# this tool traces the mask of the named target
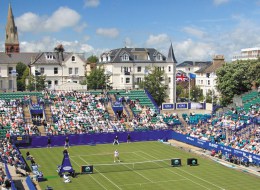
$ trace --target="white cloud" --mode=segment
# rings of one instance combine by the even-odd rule
[[[69,8],[65,7],[60,7],[59,9],[54,12],[51,16],[41,16],[34,13],[30,12],[24,14],[19,17],[17,17],[15,21],[17,26],[21,32],[36,32],[34,33],[43,32],[57,32],[63,29],[68,27],[72,27],[77,25],[80,19],[80,14],[75,11]]]
[[[166,34],[160,34],[158,35],[150,35],[147,41],[146,40],[146,45],[149,46],[160,46],[162,44],[169,43],[170,41],[170,39],[168,35]]]
[[[196,42],[191,39],[187,39],[187,40],[182,41],[174,44],[175,54],[176,58],[183,61],[186,60],[201,60],[205,61],[210,59],[208,58],[211,57],[214,53],[213,48],[214,50],[214,46],[212,44],[203,42]],[[177,61],[179,62],[178,59]]]
[[[88,41],[90,38],[90,36],[86,35],[84,36],[83,37],[84,41]]]
[[[100,3],[100,1],[98,0],[84,0],[84,7],[97,7]]]
[[[107,37],[112,38],[116,38],[119,34],[119,33],[118,29],[114,28],[99,28],[96,30],[96,34]]]
[[[49,37],[45,37],[38,41],[24,41],[20,42],[21,52],[33,52],[53,51],[57,44],[63,44],[65,51],[69,52],[84,53],[91,53],[95,51],[93,47],[91,45],[77,41],[66,41],[58,40],[54,38]]]
[[[214,5],[218,6],[222,4],[228,3],[230,0],[213,0]]]
[[[79,33],[83,32],[84,29],[88,26],[87,23],[84,22],[82,23],[77,26],[76,26],[74,30]]]
[[[124,46],[131,48],[129,47],[134,47],[135,46],[131,39],[132,38],[126,37],[124,43],[125,41]]]
[[[189,34],[198,38],[202,38],[206,36],[206,33],[203,31],[193,27],[184,27],[183,30],[185,32],[188,34]]]

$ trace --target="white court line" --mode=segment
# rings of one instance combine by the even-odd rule
[[[97,173],[98,171],[100,175],[101,175],[106,179],[112,184],[118,188],[118,189],[123,190],[121,188],[108,178],[103,174],[96,169]],[[79,156],[80,159],[84,161],[84,162],[88,164],[88,162],[87,162]],[[94,167],[94,169],[95,169],[95,168]]]
[[[206,189],[210,189],[209,190],[211,189],[198,183],[182,175],[171,170],[167,168],[164,168],[167,170],[175,174],[188,180]],[[142,153],[143,153],[149,156],[150,157],[156,158],[155,157],[148,154],[142,151]],[[148,159],[142,156],[139,157],[143,157],[144,159]]]
[[[90,154],[80,155],[70,156],[70,158],[73,157],[77,157],[82,156],[80,157],[93,156],[100,156],[105,155],[103,156],[109,155],[113,155],[113,151],[112,153],[110,152],[106,152],[108,153],[102,153],[94,154]],[[122,153],[125,154],[133,154],[131,153],[135,154],[137,152],[142,152],[140,151],[135,151],[133,152],[120,152],[122,155]]]
[[[208,181],[201,178],[188,172],[177,167],[175,168],[179,170],[180,170],[194,177],[203,181],[216,187],[222,190],[226,190],[224,188],[217,185]],[[142,152],[145,154],[151,157],[155,158],[157,158],[145,152]]]
[[[95,179],[95,178],[90,175],[91,178],[104,189],[108,190],[107,189],[107,188],[102,185],[103,184],[99,183],[99,181]],[[76,162],[71,158],[70,158],[76,165],[80,167],[81,166],[76,163],[78,162]]]
[[[153,183],[161,183],[174,182],[186,180],[187,179],[180,179],[178,180],[168,180],[160,181],[152,182]],[[127,186],[140,185],[151,184],[151,182],[145,182],[147,183],[135,183],[120,185],[121,186]]]
[[[92,176],[91,177],[91,173],[89,176],[97,183],[104,189],[107,190],[107,188],[105,187],[97,180]],[[76,163],[78,162],[76,162],[71,158],[69,159],[72,160],[76,165],[80,167],[81,166]]]

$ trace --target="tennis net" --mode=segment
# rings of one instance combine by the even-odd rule
[[[163,160],[153,160],[138,162],[127,163],[123,162],[119,162],[111,164],[93,164],[94,170],[98,173],[118,172],[126,171],[143,170],[154,169],[170,167],[171,165],[171,159],[165,159]]]

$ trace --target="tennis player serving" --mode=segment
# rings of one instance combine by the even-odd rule
[[[118,161],[119,162],[120,162],[119,155],[119,154],[118,150],[115,150],[114,153],[114,162]]]

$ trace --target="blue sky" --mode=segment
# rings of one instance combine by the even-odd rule
[[[256,47],[260,47],[260,0],[56,0],[58,1],[48,0],[41,1],[35,0],[0,0],[0,51],[4,51],[5,27],[7,18],[8,4],[11,3],[16,24],[18,28],[21,51],[25,52],[46,51],[52,51],[55,46],[61,42],[64,46],[66,51],[83,52],[88,56],[92,54],[97,55],[110,49],[120,48],[125,46],[130,47],[144,47],[155,48],[166,55],[171,42],[172,42],[178,63],[187,60],[200,60],[204,61],[211,60],[211,57],[216,54],[223,54],[229,62],[233,55],[239,54],[242,48]]]

